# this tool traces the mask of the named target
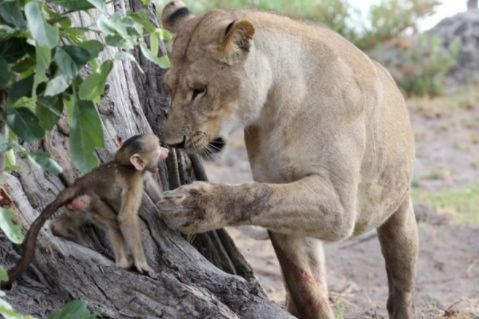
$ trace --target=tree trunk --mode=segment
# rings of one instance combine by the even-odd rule
[[[470,10],[478,9],[478,0],[468,0],[467,3],[467,9]]]
[[[145,251],[149,263],[157,272],[153,278],[115,267],[112,258],[112,252],[102,232],[91,226],[85,226],[82,230],[82,236],[75,243],[53,236],[47,227],[41,232],[34,261],[29,269],[7,294],[7,299],[17,310],[43,318],[49,313],[72,299],[81,299],[86,301],[91,309],[95,309],[105,318],[293,318],[269,300],[253,276],[252,270],[238,251],[228,234],[223,230],[197,235],[191,245],[177,232],[168,229],[158,216],[157,208],[149,196],[145,193],[140,215]],[[105,149],[97,152],[102,161],[110,160],[116,148],[116,137],[126,138],[137,133],[153,131],[159,134],[165,115],[168,99],[162,84],[162,71],[139,56],[140,65],[147,72],[143,75],[129,62],[116,63],[109,79],[109,89],[99,108],[102,118],[105,137]],[[17,212],[19,222],[27,229],[42,209],[67,185],[73,182],[79,174],[72,166],[68,150],[68,127],[63,118],[57,126],[42,142],[23,145],[31,150],[47,150],[65,169],[60,178],[32,167],[26,159],[18,159],[19,171],[11,174],[4,173],[4,189],[12,201],[11,209]],[[198,158],[173,150],[157,179],[163,189],[171,189],[195,179],[207,179]],[[19,258],[23,247],[12,245],[0,231],[0,263],[10,269]],[[126,10],[138,8],[136,0],[115,2],[115,10]],[[87,25],[94,23],[94,16],[75,16],[76,24]],[[111,51],[105,58],[113,56],[115,52]]]

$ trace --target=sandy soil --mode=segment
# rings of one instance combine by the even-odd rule
[[[416,304],[419,318],[479,318],[479,225],[461,225],[449,220],[441,225],[435,225],[428,223],[420,223],[420,252],[418,266]],[[444,110],[444,105],[439,106],[423,101],[410,101],[412,119],[417,141],[417,158],[416,183],[425,189],[434,189],[449,186],[468,185],[479,182],[479,106],[456,107]],[[345,242],[326,244],[329,289],[338,318],[386,318],[387,283],[383,260],[375,233],[373,232]],[[269,240],[254,240],[240,229],[228,229],[239,247],[253,267],[259,280],[272,300],[282,305],[285,293],[282,283],[280,269]],[[228,147],[220,159],[213,163],[207,163],[206,167],[210,180],[215,182],[238,183],[252,180],[242,138],[242,133],[238,133],[228,141]],[[430,178],[431,174],[440,175],[440,178]]]

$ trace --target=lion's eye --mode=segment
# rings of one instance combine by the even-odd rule
[[[206,86],[200,86],[202,87],[197,87],[193,89],[192,97],[192,101],[199,95],[205,93],[206,91]]]

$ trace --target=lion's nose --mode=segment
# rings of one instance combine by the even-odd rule
[[[183,135],[182,140],[180,142],[176,142],[175,144],[175,142],[171,143],[172,142],[168,141],[167,145],[171,147],[178,148],[185,148],[186,136]]]

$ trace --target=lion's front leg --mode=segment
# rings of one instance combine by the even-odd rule
[[[250,224],[252,216],[268,209],[269,201],[269,195],[271,192],[268,188],[255,183],[240,185],[232,185],[214,184],[203,182],[195,182],[193,183],[165,193],[163,199],[157,203],[160,213],[164,220],[171,228],[178,229],[185,233],[194,233],[203,232],[224,227],[229,225]]]
[[[328,289],[326,279],[326,269],[323,243],[319,240],[312,238],[268,232],[270,237],[277,257],[280,264],[287,294],[286,305],[289,312],[298,318],[319,319],[333,319],[334,315],[333,308],[329,301],[328,294]]]
[[[353,209],[349,204],[353,202],[354,191],[344,193],[349,197],[341,196],[329,181],[317,176],[310,176],[295,182],[280,184],[259,183],[255,182],[237,185],[212,184],[203,182],[196,182],[165,193],[164,198],[158,204],[162,217],[169,226],[186,233],[203,232],[227,226],[247,224],[262,226],[274,232],[314,237],[325,240],[338,240],[348,237],[352,232],[354,220]]]

